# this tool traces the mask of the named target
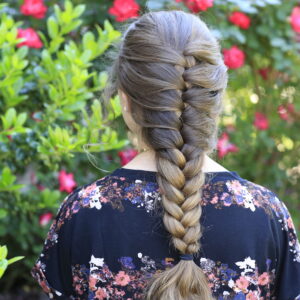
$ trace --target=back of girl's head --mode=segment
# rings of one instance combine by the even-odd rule
[[[130,101],[132,117],[139,126],[139,136],[149,148],[155,151],[157,170],[157,179],[162,195],[162,204],[164,211],[163,220],[173,245],[181,255],[188,254],[192,255],[199,252],[202,232],[200,224],[202,187],[205,181],[205,175],[202,170],[205,154],[209,154],[216,148],[218,117],[222,110],[222,95],[227,84],[227,69],[223,62],[219,44],[207,27],[197,16],[180,11],[147,12],[130,25],[125,32],[119,48],[118,55],[114,62],[110,76],[110,83],[105,92],[105,98],[108,99],[119,90],[123,91]],[[175,266],[153,277],[145,292],[145,299],[162,300],[198,299],[205,300],[212,299],[211,291],[204,273],[193,260],[186,260],[184,256]]]

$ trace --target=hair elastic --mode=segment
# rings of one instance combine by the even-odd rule
[[[193,254],[182,254],[180,257],[181,260],[193,260]]]

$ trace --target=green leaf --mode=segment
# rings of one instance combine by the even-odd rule
[[[24,258],[24,256],[17,256],[8,260],[8,265],[9,265],[16,262],[17,261],[18,261]]]
[[[15,181],[16,178],[13,174],[12,176],[11,170],[7,167],[5,167],[2,172],[1,177],[1,185],[5,186],[9,186],[10,185]]]
[[[52,39],[56,38],[56,37],[58,34],[58,26],[57,22],[53,16],[52,16],[48,18],[47,23],[47,27],[49,35]]]
[[[73,12],[73,16],[76,17],[82,16],[80,15],[84,12],[85,8],[85,5],[83,4],[76,6]]]
[[[8,264],[8,261],[5,259],[1,260],[0,261],[0,278],[2,277],[4,273],[7,268]]]
[[[0,209],[0,219],[5,218],[7,215],[7,211],[4,209]]]
[[[20,59],[24,59],[27,55],[28,53],[28,49],[29,51],[28,47],[22,47],[18,48],[17,52],[16,52],[18,56]]]
[[[16,116],[16,110],[13,108],[9,108],[5,115],[5,118],[7,122],[6,124],[8,127],[6,129],[10,128],[13,124],[15,120]]]
[[[27,118],[27,114],[24,112],[20,114],[19,114],[15,123],[16,128],[17,127],[21,127],[25,122]]]
[[[8,251],[6,246],[4,245],[5,246],[0,246],[0,260],[6,259]]]
[[[60,24],[61,22],[62,24],[62,12],[60,8],[57,4],[54,4],[54,9],[56,17]]]

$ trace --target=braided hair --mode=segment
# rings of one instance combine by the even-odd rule
[[[169,233],[173,245],[181,255],[181,260],[173,267],[153,276],[145,292],[145,299],[150,300],[213,299],[204,271],[190,258],[199,251],[202,232],[200,221],[202,211],[201,206],[202,187],[205,182],[205,175],[202,170],[205,154],[210,154],[216,148],[218,116],[222,110],[222,95],[227,85],[227,69],[224,64],[218,43],[203,21],[195,15],[181,11],[168,11],[148,12],[139,18],[128,27],[119,46],[118,53],[111,70],[109,84],[105,91],[105,98],[109,99],[120,88],[130,99],[132,117],[139,126],[139,136],[150,149],[154,150],[157,169],[157,181],[162,195],[163,219],[164,225]]]

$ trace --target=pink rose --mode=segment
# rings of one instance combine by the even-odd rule
[[[46,226],[52,219],[53,215],[50,211],[49,213],[45,213],[40,216],[39,219],[39,224],[42,226]]]
[[[22,6],[21,4],[20,11],[25,15],[30,15],[38,19],[44,18],[47,11],[47,6],[44,5],[43,0],[24,0],[24,2]]]
[[[31,48],[41,48],[43,45],[38,35],[34,29],[30,28],[24,29],[18,28],[17,38],[22,38],[26,39],[24,41],[17,44],[17,47],[27,46]]]
[[[300,7],[294,7],[292,11],[292,13],[290,17],[290,22],[292,27],[295,32],[300,33]]]
[[[135,157],[138,153],[138,151],[134,149],[125,149],[127,150],[120,151],[118,152],[118,156],[119,156],[121,161],[121,165],[123,166],[125,165]]]
[[[230,152],[236,152],[240,149],[237,146],[229,142],[229,137],[227,133],[225,131],[218,140],[217,147],[218,153],[218,157],[221,158],[222,158]]]
[[[116,17],[116,21],[121,22],[133,17],[138,17],[139,15],[139,11],[140,7],[138,3],[137,3],[133,0],[114,0],[113,6],[109,8],[108,12]]]
[[[259,130],[265,130],[269,128],[269,123],[267,118],[264,114],[259,112],[255,112],[255,119],[253,123],[254,126]]]
[[[209,8],[213,6],[213,0],[176,0],[176,2],[184,2],[184,3],[192,12],[197,13],[201,11],[205,11]]]
[[[235,11],[237,12],[233,12],[229,17],[229,21],[239,27],[243,29],[247,29],[249,28],[251,23],[251,19],[245,14],[241,12]]]
[[[58,179],[59,181],[59,190],[62,191],[66,191],[67,193],[71,193],[76,186],[77,185],[75,181],[74,180],[74,175],[73,173],[69,173],[69,174],[64,171],[66,170],[61,170],[59,173]]]
[[[223,50],[224,58],[224,63],[231,69],[236,69],[241,67],[244,65],[245,57],[245,53],[236,46],[233,46],[229,49],[225,49]]]

